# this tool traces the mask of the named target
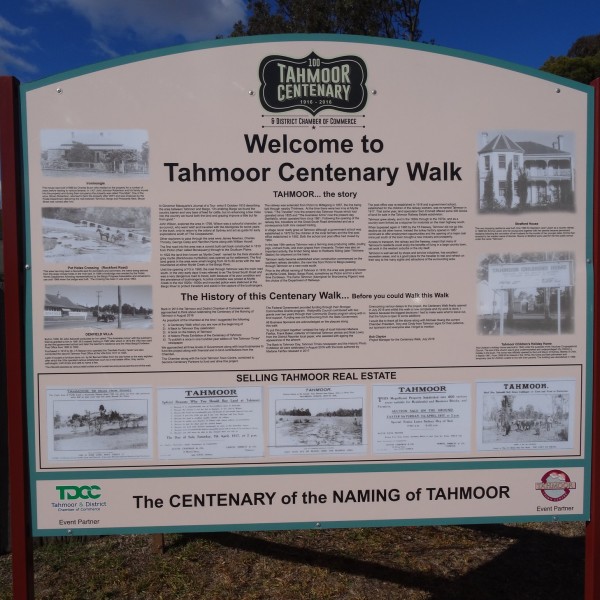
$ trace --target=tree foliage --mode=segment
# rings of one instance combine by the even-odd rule
[[[513,171],[512,160],[508,166],[506,180],[505,196],[505,200],[506,208],[510,209],[512,208],[513,194]]]
[[[72,146],[65,153],[65,157],[67,161],[72,162],[93,162],[94,158],[94,152],[85,144],[78,142],[73,142]]]
[[[105,153],[105,157],[103,158],[102,162],[109,164],[116,162],[116,163],[131,162],[136,162],[140,158],[140,154],[137,150],[131,149],[114,149],[116,150],[111,150]]]
[[[494,192],[494,185],[493,172],[491,169],[488,173],[484,182],[483,198],[483,202],[485,209],[489,210],[493,210],[496,202]]]
[[[600,34],[592,35],[583,36],[577,39],[568,51],[567,56],[572,58],[583,57],[588,57],[600,54]]]
[[[277,412],[277,415],[284,416],[306,416],[310,417],[311,415],[310,409],[306,408],[298,408],[294,407],[294,408],[288,410],[286,409],[282,409]]]
[[[421,0],[276,0],[274,8],[267,0],[247,0],[249,18],[246,23],[239,21],[235,24],[231,33],[231,37],[254,35],[293,33],[326,33],[351,34],[405,39],[413,41],[419,40],[422,33],[419,27],[419,15]]]
[[[144,163],[148,163],[149,159],[149,144],[146,140],[142,145],[141,150],[141,159]]]
[[[519,207],[524,209],[526,207],[528,190],[529,188],[529,183],[526,171],[524,169],[520,169],[518,173],[516,184],[516,188],[517,194],[519,198]]]
[[[580,82],[581,83],[589,84],[595,79],[600,78],[600,34],[579,37],[569,50],[566,56],[550,57],[540,68],[544,71]]]

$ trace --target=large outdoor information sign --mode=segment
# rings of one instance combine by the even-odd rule
[[[34,534],[324,527],[588,518],[591,403],[591,88],[529,70],[435,47],[364,38],[295,36],[219,41],[124,59],[22,86],[26,175],[28,399]]]

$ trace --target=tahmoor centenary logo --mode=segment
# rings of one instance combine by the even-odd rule
[[[367,102],[367,91],[366,87],[367,71],[364,61],[356,56],[345,56],[329,59],[320,58],[315,52],[302,59],[294,59],[282,56],[268,56],[262,60],[259,68],[260,88],[260,100],[263,107],[269,112],[283,112],[301,108],[314,115],[323,110],[328,109],[351,113],[361,111]]]
[[[570,494],[570,490],[576,488],[576,483],[571,481],[569,477],[565,472],[555,469],[544,474],[539,483],[538,481],[535,485],[536,490],[539,490],[546,499],[552,502],[558,502],[563,500]]]

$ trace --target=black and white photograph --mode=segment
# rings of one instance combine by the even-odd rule
[[[106,388],[88,388],[68,387],[47,390],[48,418],[50,454],[50,460],[93,458],[123,458],[127,456],[148,457],[150,448],[149,421],[152,392],[151,388],[140,387]]]
[[[363,388],[354,389],[350,386],[341,386],[337,388],[332,386],[319,388],[273,388],[270,392],[274,422],[274,435],[271,439],[275,448],[271,448],[272,453],[290,453],[333,452],[337,450],[358,451],[366,441],[363,426],[364,394]]]
[[[477,271],[478,322],[478,333],[482,335],[503,335],[570,334],[574,332],[574,252],[545,252],[490,254],[484,256],[480,259]]]
[[[108,285],[99,283],[95,285],[47,285],[45,289],[44,308],[44,330],[88,328],[100,331],[120,329],[153,329],[152,287],[148,285]]]
[[[148,131],[139,129],[87,130],[46,129],[40,132],[41,158],[41,167],[44,175],[50,177],[87,177],[94,176],[104,179],[116,178],[120,179],[148,177],[149,152]]]
[[[479,450],[484,451],[529,449],[533,450],[564,449],[573,447],[573,421],[575,386],[574,380],[546,381],[480,382],[477,385],[479,420]]]
[[[47,263],[64,264],[133,263],[150,261],[152,248],[150,233],[151,229],[151,209],[143,207],[98,207],[80,208],[48,207],[42,209],[42,226],[44,259]]]
[[[572,132],[558,132],[515,130],[488,130],[479,134],[477,170],[478,174],[478,208],[481,213],[509,213],[547,211],[575,211],[574,182],[575,163],[574,158],[574,136]]]

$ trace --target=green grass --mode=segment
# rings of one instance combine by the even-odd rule
[[[155,552],[149,535],[92,537],[65,541],[45,540],[35,548],[35,598],[56,600],[109,599],[236,599],[377,600],[392,599],[483,600],[490,599],[531,600],[561,597],[573,600],[583,597],[584,527],[582,523],[533,523],[518,525],[419,527],[166,535],[164,553]],[[11,599],[11,556],[0,556],[0,599]]]

